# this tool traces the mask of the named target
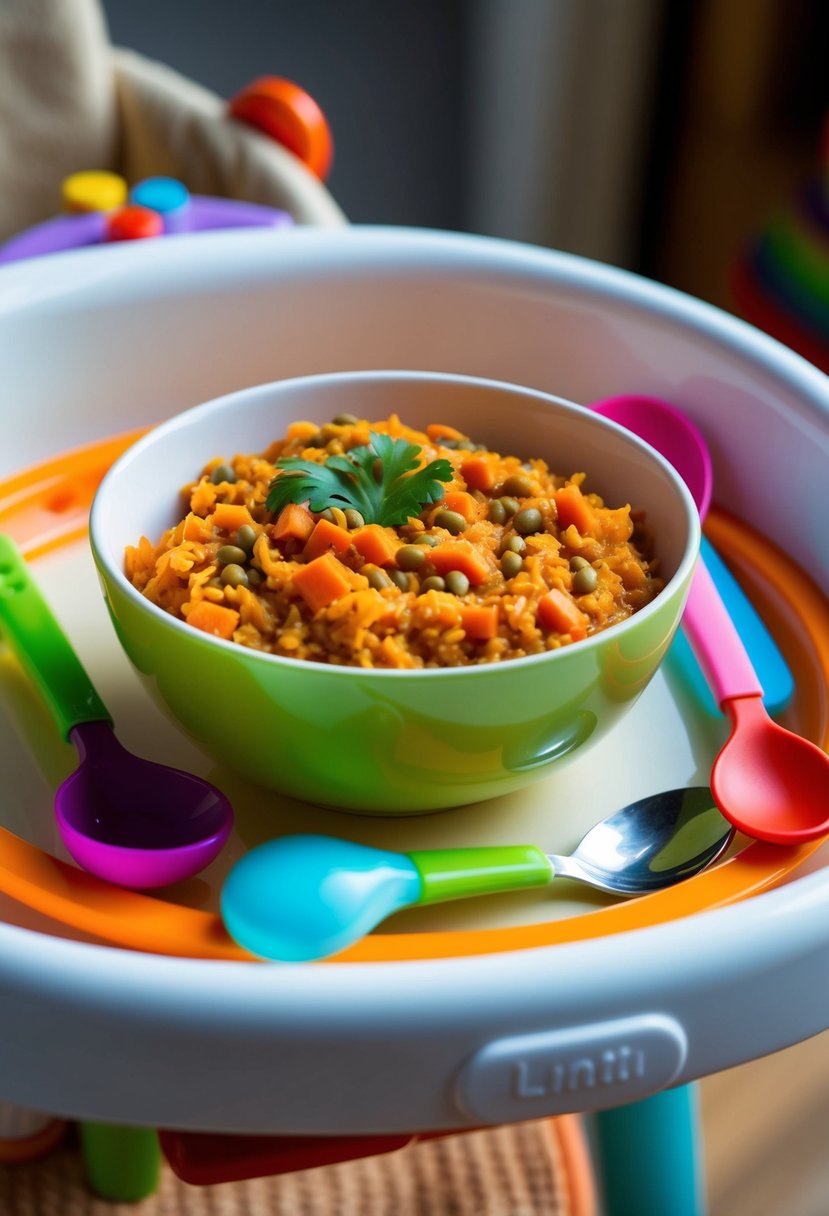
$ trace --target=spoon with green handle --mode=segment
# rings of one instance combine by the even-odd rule
[[[229,836],[233,821],[232,807],[223,793],[200,777],[134,755],[121,745],[115,734],[109,714],[67,638],[42,595],[27,564],[13,540],[0,533],[0,631],[47,706],[64,739],[74,745],[80,764],[56,791],[54,809],[62,840],[77,863],[98,877],[127,888],[146,889],[172,884],[199,872],[215,858]]]
[[[655,892],[700,872],[724,852],[734,831],[719,813],[707,787],[665,791],[636,801],[593,827],[570,856],[551,855],[532,845],[442,849],[402,853],[386,851],[335,838],[312,835],[296,835],[270,841],[248,852],[229,872],[222,889],[221,914],[230,936],[253,954],[280,961],[299,962],[331,956],[361,938],[391,914],[404,908],[551,884],[555,876],[576,879],[604,892],[629,897]]]

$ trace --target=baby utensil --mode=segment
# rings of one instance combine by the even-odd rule
[[[634,802],[593,827],[570,856],[547,855],[534,845],[444,849],[402,853],[381,850],[330,837],[301,834],[270,841],[248,852],[231,870],[222,889],[221,912],[227,931],[239,944],[258,956],[296,962],[326,957],[357,941],[392,913],[407,907],[546,885],[558,876],[579,880],[605,892],[629,897],[659,891],[699,872],[723,853],[734,832],[715,807],[709,790],[700,787],[662,792]]]
[[[682,623],[718,702],[731,723],[731,734],[715,760],[711,776],[711,789],[723,816],[746,834],[773,844],[797,844],[829,833],[829,755],[813,743],[779,725],[769,717],[762,700],[762,687],[735,627],[704,564],[700,562],[693,577]]]
[[[743,642],[702,558],[695,569],[682,624],[721,709],[731,721],[731,734],[714,763],[710,786],[722,814],[736,827],[756,839],[779,844],[798,844],[829,833],[829,756],[820,747],[773,722],[763,703],[763,688]],[[654,398],[612,398],[593,407],[634,431],[664,454],[685,480],[702,510],[710,501],[710,463],[704,441],[694,425],[676,409]]]
[[[763,702],[769,714],[775,716],[783,712],[789,705],[794,695],[794,678],[790,668],[768,629],[739,583],[704,534],[701,538],[700,556],[713,580],[725,607],[741,638],[763,688]]]
[[[81,764],[56,791],[55,812],[61,835],[71,856],[87,871],[123,887],[142,889],[167,885],[198,873],[219,853],[231,830],[234,814],[224,794],[201,778],[135,756],[121,745],[112,730],[112,721],[84,669],[39,590],[13,540],[0,533],[0,626],[20,662],[42,695],[64,738],[75,746]]]
[[[593,411],[627,428],[659,451],[682,476],[696,503],[701,519],[707,514],[710,505],[713,485],[712,461],[704,437],[695,423],[680,410],[658,398],[631,394],[611,397],[590,404]]]
[[[705,439],[697,426],[677,408],[657,398],[634,395],[611,397],[596,403],[591,408],[631,430],[660,451],[682,475],[696,502],[701,520],[705,518],[711,501],[713,482],[712,463]],[[775,716],[787,707],[794,695],[794,681],[790,668],[765,624],[738,582],[704,535],[701,542],[701,556],[742,639],[763,688],[763,700],[769,714]],[[701,694],[706,692],[697,674],[697,683]]]

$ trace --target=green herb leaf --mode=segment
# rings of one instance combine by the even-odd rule
[[[396,526],[419,514],[425,505],[443,499],[445,491],[442,483],[451,480],[453,472],[450,462],[441,458],[418,470],[421,448],[405,440],[371,432],[369,444],[352,449],[346,456],[332,455],[323,463],[294,458],[286,458],[277,462],[278,472],[271,482],[266,505],[271,512],[277,513],[289,502],[308,502],[312,511],[319,512],[330,507],[353,508],[359,511],[367,523]]]

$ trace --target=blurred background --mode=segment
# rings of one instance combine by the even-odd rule
[[[643,273],[726,308],[733,307],[729,278],[734,261],[775,209],[818,170],[822,122],[829,106],[825,53],[829,40],[829,5],[823,0],[452,0],[233,0],[201,0],[197,6],[160,0],[103,0],[112,40],[163,62],[227,98],[261,74],[286,76],[305,87],[321,105],[334,132],[336,161],[327,186],[352,222],[426,226],[512,238],[589,256]]]

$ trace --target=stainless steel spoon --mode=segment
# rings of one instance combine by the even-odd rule
[[[570,856],[551,855],[532,845],[444,849],[402,853],[386,851],[331,837],[307,835],[290,836],[265,843],[246,854],[229,873],[222,890],[221,911],[228,933],[241,945],[259,957],[298,962],[329,956],[358,940],[394,912],[403,908],[550,884],[554,877],[568,877],[615,895],[630,897],[657,891],[700,872],[725,852],[734,830],[720,814],[707,787],[695,787],[654,794],[634,802],[592,827]]]

